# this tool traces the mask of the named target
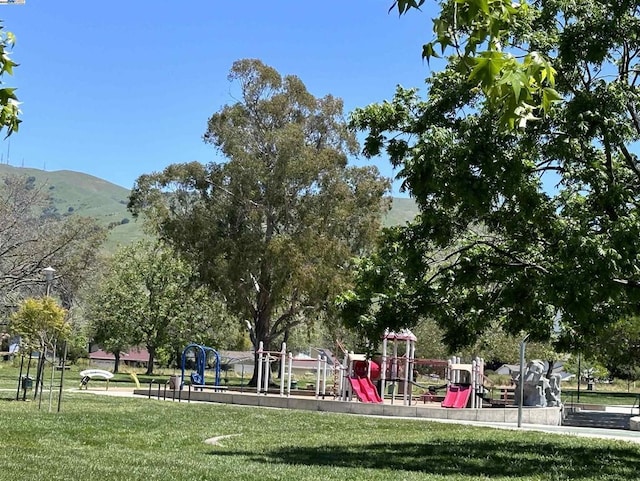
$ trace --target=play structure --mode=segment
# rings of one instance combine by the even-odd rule
[[[311,388],[315,390],[315,397],[324,399],[327,393],[327,379],[329,371],[333,371],[334,381],[332,392],[333,398],[342,401],[351,401],[355,399],[363,403],[384,403],[385,396],[393,404],[400,400],[404,406],[442,399],[441,406],[445,408],[482,408],[489,381],[484,375],[484,360],[476,358],[466,365],[457,356],[447,360],[415,359],[416,336],[410,330],[403,330],[398,333],[386,330],[382,340],[382,354],[370,359],[364,354],[357,354],[340,346],[344,353],[343,365],[337,363],[330,368],[326,356],[318,354],[317,358],[295,359],[284,342],[278,351],[266,350],[261,342],[255,352],[256,365],[256,395],[278,394],[282,397],[290,397],[293,388],[299,395]],[[190,388],[201,389],[207,387],[205,372],[208,367],[215,372],[213,381],[208,387],[220,386],[220,357],[215,349],[191,343],[182,352],[182,374],[179,387],[170,389],[182,390],[185,382],[185,371],[190,360],[196,367],[190,376]],[[315,371],[315,384],[307,383],[307,390],[298,390],[293,374],[294,362],[298,369],[308,363],[310,372]],[[417,369],[437,369],[434,379],[444,379],[447,383],[439,386],[431,384],[427,385],[416,383]],[[442,398],[436,394],[439,389],[446,390]]]
[[[462,364],[459,357],[452,357],[448,362],[448,383],[445,398],[442,402],[442,407],[453,408],[482,408],[486,390],[484,383],[485,379],[484,372],[484,360],[477,357],[469,364]]]
[[[266,350],[261,342],[255,352],[255,395],[289,397],[293,394],[309,396],[315,391],[315,399],[324,399],[328,393],[336,401],[376,404],[401,402],[404,406],[428,404],[425,408],[439,407],[452,410],[468,408],[477,411],[486,407],[503,407],[514,404],[513,399],[502,395],[507,391],[513,392],[513,388],[497,387],[501,394],[497,399],[491,394],[497,389],[485,375],[485,364],[482,358],[477,357],[466,363],[457,356],[447,360],[415,359],[416,336],[408,330],[397,332],[386,331],[382,339],[382,353],[372,356],[348,351],[338,342],[344,354],[343,363],[336,361],[331,354],[318,354],[317,358],[302,356],[294,358],[284,342],[278,351]],[[221,362],[217,350],[196,344],[189,344],[182,353],[182,376],[173,376],[164,389],[170,389],[178,399],[185,383],[185,374],[189,377],[189,400],[192,392],[211,389],[218,393],[226,391],[229,387],[220,385]],[[543,379],[544,366],[532,360],[524,374],[524,405],[540,407],[548,406],[559,407],[559,378]],[[305,389],[298,389],[294,369],[307,384]],[[204,377],[207,370],[214,371],[214,379],[207,382]],[[333,388],[328,391],[327,379],[333,374]],[[190,362],[195,368],[190,377],[186,373]],[[419,377],[427,380],[424,385],[417,382]]]
[[[481,408],[483,404],[482,400],[486,392],[484,382],[488,381],[484,375],[484,361],[480,358],[476,358],[469,364],[462,364],[459,357],[453,357],[447,361],[415,359],[415,345],[417,338],[410,330],[404,329],[397,333],[389,330],[385,331],[383,338],[380,378],[380,392],[386,394],[388,386],[392,405],[395,401],[396,397],[401,394],[403,405],[412,405],[412,391],[414,386],[427,391],[422,398],[432,398],[437,388],[433,386],[424,386],[415,382],[415,368],[420,365],[438,366],[445,369],[446,385],[438,387],[446,387],[446,394],[440,406],[448,408]],[[404,356],[398,355],[403,346]]]
[[[258,351],[256,351],[257,363],[257,385],[256,390],[257,394],[268,394],[272,370],[271,365],[274,363],[279,363],[279,392],[280,396],[290,396],[293,383],[293,354],[286,351],[286,343],[282,343],[281,351],[272,351],[264,350],[264,345],[260,341]],[[322,396],[323,400],[326,395],[328,364],[326,357],[319,354],[316,359],[295,359],[296,365],[305,364],[309,364],[310,370],[314,368],[316,372],[315,393],[316,398]]]
[[[212,368],[214,373],[213,386],[220,386],[220,372],[221,370],[219,354],[215,349],[197,344],[190,344],[182,351],[181,363],[182,367],[181,380],[179,388],[180,390],[184,387],[185,373],[187,362],[193,360],[195,363],[195,370],[190,373],[190,385],[195,386],[201,386],[206,384],[205,374],[208,366],[214,365]]]
[[[559,374],[552,374],[548,379],[545,375],[545,367],[542,361],[534,360],[529,362],[525,368],[524,376],[518,375],[516,379],[515,401],[516,405],[520,403],[520,384],[522,376],[522,395],[523,393],[522,405],[536,407],[556,407],[561,406],[561,395],[560,381],[561,379]]]
[[[485,391],[484,363],[482,359],[476,358],[469,364],[462,364],[459,358],[453,357],[447,361],[415,358],[415,347],[416,337],[410,330],[406,329],[397,333],[389,330],[385,331],[382,340],[382,355],[375,359],[368,359],[365,355],[348,352],[341,346],[345,355],[341,368],[342,372],[338,399],[350,402],[354,396],[362,403],[382,403],[384,397],[389,396],[392,405],[399,398],[405,406],[411,406],[414,401],[413,390],[415,386],[424,393],[418,397],[425,401],[434,399],[437,389],[447,389],[441,406],[447,408],[480,408]],[[415,368],[420,366],[438,369],[446,380],[446,384],[439,386],[417,384]]]
[[[372,379],[377,379],[380,375],[380,366],[373,361],[367,359],[365,355],[348,352],[345,357],[343,370],[342,381],[340,384],[340,399],[351,401],[354,394],[359,401],[366,403],[382,403],[383,401],[375,385],[373,384]]]
[[[415,358],[415,343],[417,339],[415,335],[408,329],[404,329],[397,333],[392,331],[386,330],[383,336],[383,344],[381,368],[381,377],[380,381],[382,393],[386,393],[388,383],[392,385],[391,394],[391,402],[394,403],[396,395],[401,387],[403,404],[407,405],[411,405],[411,383],[413,380],[413,373]],[[399,347],[403,342],[405,347],[404,357],[399,357]],[[390,343],[392,347],[392,353],[390,357],[388,353]]]

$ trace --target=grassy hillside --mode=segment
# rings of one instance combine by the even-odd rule
[[[104,250],[111,251],[119,244],[126,244],[142,237],[141,225],[133,220],[126,207],[129,190],[88,174],[71,171],[45,171],[36,169],[15,167],[0,163],[0,176],[15,175],[35,178],[36,185],[43,186],[46,192],[52,197],[56,211],[59,215],[80,215],[94,218],[102,225],[110,228],[109,236]]]
[[[15,167],[0,163],[0,176],[11,175],[34,177],[36,185],[43,185],[46,192],[52,197],[57,213],[61,215],[80,215],[94,218],[102,225],[110,228],[109,236],[104,250],[111,253],[119,244],[124,245],[143,237],[141,223],[134,220],[126,208],[129,190],[99,178],[87,174],[71,171],[45,171],[37,169]],[[412,220],[418,212],[415,202],[408,198],[393,198],[392,209],[384,216],[384,226],[403,225]]]
[[[383,222],[385,226],[404,225],[408,222],[412,221],[419,212],[416,204],[414,200],[410,198],[396,198],[398,197],[392,199],[392,203],[391,210],[387,213],[385,215]]]

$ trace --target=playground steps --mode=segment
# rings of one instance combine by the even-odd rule
[[[562,425],[567,426],[592,428],[607,429],[618,429],[629,430],[631,414],[615,413],[595,411],[566,410]]]

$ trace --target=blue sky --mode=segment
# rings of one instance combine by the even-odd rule
[[[208,117],[223,105],[232,102],[227,74],[234,60],[257,57],[283,74],[297,74],[316,97],[331,93],[344,99],[346,111],[392,97],[396,85],[422,86],[429,70],[420,57],[422,43],[431,39],[431,12],[415,13],[399,18],[396,12],[387,13],[392,0],[359,0],[311,2],[287,0],[240,1],[193,0],[189,2],[137,0],[128,2],[63,0],[27,0],[26,5],[0,5],[0,18],[18,40],[11,57],[21,65],[4,83],[17,88],[23,114],[20,130],[10,138],[10,152],[6,140],[0,146],[3,162],[13,165],[50,170],[71,170],[89,173],[130,189],[138,175],[162,169],[172,163],[192,161],[222,161],[214,149],[201,141]],[[387,161],[375,160],[384,175],[394,175]]]

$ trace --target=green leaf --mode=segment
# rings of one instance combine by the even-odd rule
[[[530,92],[528,86],[527,77],[525,73],[519,70],[512,69],[505,72],[501,78],[498,83],[501,84],[505,84],[509,86],[513,92],[513,95],[515,100],[515,104],[519,103],[524,88],[524,90],[526,93],[525,97],[529,97]]]
[[[423,44],[422,58],[427,61],[428,64],[429,62],[431,57],[441,58],[441,57],[434,49],[433,44],[434,43],[430,42],[424,45]]]
[[[476,3],[479,9],[480,10],[484,13],[488,15],[490,14],[489,4],[488,0],[478,0],[474,3]]]
[[[545,87],[542,91],[542,107],[544,112],[547,114],[553,104],[562,100],[562,96],[554,89],[549,87]]]
[[[469,77],[471,79],[476,79],[480,81],[482,85],[487,86],[492,85],[499,74],[504,64],[504,55],[500,52],[483,52],[479,58],[474,59],[475,65]]]

